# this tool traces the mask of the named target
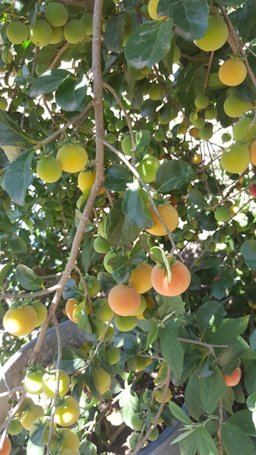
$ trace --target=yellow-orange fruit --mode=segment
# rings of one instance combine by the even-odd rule
[[[208,24],[208,29],[203,37],[195,41],[196,46],[203,50],[207,52],[211,52],[221,48],[227,40],[229,32],[226,24],[222,18],[218,16],[210,16]]]
[[[129,281],[129,285],[133,286],[138,292],[140,294],[142,294],[148,291],[152,286],[151,280],[151,276],[152,266],[146,263],[141,263],[133,270],[130,276]]]
[[[141,302],[140,295],[135,288],[121,284],[118,284],[111,289],[108,296],[108,302],[110,307],[115,314],[122,316],[133,316],[139,307]]]
[[[33,306],[26,305],[16,308],[10,308],[5,314],[3,320],[3,325],[5,330],[14,336],[25,336],[29,334],[33,331],[36,326],[37,322],[37,317],[36,313],[32,307]]]
[[[228,59],[220,66],[218,74],[219,76],[220,81],[224,84],[228,86],[236,86],[241,84],[246,79],[247,75],[247,69],[245,65],[242,60],[236,59]]]
[[[238,367],[229,375],[223,374],[225,384],[230,387],[234,387],[235,386],[240,382],[241,376],[241,369],[242,368]]]
[[[160,215],[167,226],[170,232],[174,231],[178,224],[179,217],[176,208],[171,205],[165,205],[163,206],[159,206],[157,207]],[[160,220],[154,211],[151,208],[150,213],[150,214],[154,222],[153,226],[145,230],[152,235],[159,236],[163,236],[167,235],[167,234]]]
[[[60,163],[62,168],[65,172],[73,173],[80,172],[86,165],[88,160],[88,156],[87,152],[84,147],[79,144],[68,144],[62,146],[58,151],[56,157]]]
[[[5,437],[2,448],[0,450],[0,455],[9,455],[11,451],[12,445],[10,440],[9,437]]]
[[[154,20],[163,20],[167,17],[165,16],[159,16],[157,12],[159,1],[160,0],[149,0],[148,7],[148,13],[150,17]]]
[[[181,261],[177,261],[171,268],[172,275],[170,281],[168,281],[168,275],[166,271],[158,265],[157,265],[152,269],[151,278],[153,288],[161,295],[168,296],[176,296],[181,294],[187,290],[190,284],[191,280],[191,276],[189,270]]]
[[[67,300],[65,307],[65,312],[67,316],[72,322],[77,323],[78,323],[78,318],[75,317],[75,311],[77,307],[78,303],[79,304],[78,300],[74,298],[71,298]]]

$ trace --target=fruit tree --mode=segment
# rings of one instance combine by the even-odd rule
[[[0,3],[0,257],[1,365],[30,340],[36,340],[33,354],[26,364],[18,387],[7,384],[7,391],[0,396],[0,454],[18,453],[55,455],[136,454],[177,419],[181,422],[182,433],[177,439],[182,455],[255,455],[256,417],[256,241],[255,237],[256,195],[256,1],[251,0],[5,0]],[[79,346],[69,346],[61,339],[60,328],[63,323],[83,334],[85,341]],[[42,353],[49,327],[56,331],[57,343],[49,364],[44,365]],[[9,397],[9,414],[1,415],[1,399]]]

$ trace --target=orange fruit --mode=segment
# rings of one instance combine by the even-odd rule
[[[79,304],[78,300],[74,298],[71,298],[67,300],[65,307],[65,312],[67,316],[72,322],[77,323],[78,323],[78,318],[75,317],[75,314],[74,314],[78,304]]]
[[[179,216],[177,211],[176,208],[171,205],[162,205],[164,206],[159,206],[157,207],[160,215],[166,224],[168,228],[171,232],[175,230],[178,224]],[[167,235],[167,234],[160,220],[156,214],[153,209],[151,209],[150,214],[154,222],[153,226],[145,230],[152,235],[159,236],[163,236]]]
[[[9,455],[11,451],[12,446],[9,437],[6,437],[3,443],[3,445],[1,449],[0,450],[0,455]]]
[[[139,307],[141,302],[140,295],[134,287],[127,286],[122,284],[118,284],[111,289],[108,296],[108,302],[110,307],[114,313],[120,316],[133,316]]]
[[[238,367],[229,375],[223,374],[225,384],[229,387],[233,387],[237,385],[240,381],[241,377],[241,369],[242,368]]]
[[[236,86],[241,84],[246,79],[247,75],[247,69],[243,61],[242,61],[238,59],[228,59],[220,66],[218,74],[219,76],[220,81],[224,84],[228,86]]]
[[[133,270],[130,276],[129,281],[129,285],[134,287],[138,292],[140,294],[142,294],[148,291],[152,288],[151,280],[151,276],[152,266],[146,263],[141,263]]]
[[[186,291],[190,284],[191,278],[190,272],[186,266],[180,261],[176,261],[176,262],[171,268],[172,276],[170,281],[168,281],[168,276],[166,271],[158,265],[157,265],[152,269],[151,278],[153,288],[161,295],[168,296],[176,296],[181,294]]]

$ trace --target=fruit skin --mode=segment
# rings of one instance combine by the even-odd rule
[[[154,441],[158,438],[159,434],[159,432],[158,428],[154,428],[151,432],[148,437],[149,441]]]
[[[245,145],[237,143],[231,146],[228,151],[224,151],[221,157],[220,162],[221,165],[224,170],[230,173],[235,173],[240,174],[246,170],[250,162],[250,155],[249,148]]]
[[[129,285],[134,287],[138,292],[139,294],[143,294],[151,289],[152,286],[151,281],[151,276],[152,266],[144,262],[144,263],[139,264],[132,272],[129,279]]]
[[[0,110],[6,110],[8,106],[8,102],[7,101],[4,97],[0,97]]]
[[[72,449],[75,453],[79,453],[80,441],[78,435],[72,430],[68,428],[65,428],[60,430],[59,435],[60,433],[60,443],[61,449]]]
[[[180,261],[176,261],[176,263],[171,267],[172,277],[169,283],[168,278],[167,272],[158,265],[154,266],[152,270],[151,276],[152,284],[153,288],[161,295],[168,296],[176,296],[181,294],[187,290],[190,284],[191,278],[190,272],[186,266]]]
[[[141,371],[144,371],[152,362],[151,358],[139,356],[135,356],[134,358],[129,360],[128,363],[129,368],[133,371],[137,373]]]
[[[207,52],[211,52],[220,49],[224,45],[227,40],[229,32],[226,24],[222,18],[217,16],[210,16],[208,24],[208,30],[202,38],[195,40],[196,46],[203,50]]]
[[[250,146],[249,148],[250,154],[250,160],[253,165],[256,166],[256,140],[254,140]]]
[[[10,308],[5,314],[3,320],[3,325],[5,330],[14,336],[25,336],[29,334],[33,331],[36,326],[37,322],[37,317],[36,313],[30,305],[26,305],[21,307],[15,308]]]
[[[227,206],[219,207],[215,210],[214,215],[215,219],[219,222],[225,222],[229,221],[232,216],[232,210],[230,205]]]
[[[96,237],[94,241],[93,246],[95,251],[100,254],[104,254],[108,252],[110,250],[110,246],[108,241],[102,237]]]
[[[149,154],[146,154],[140,162],[138,166],[137,165],[137,170],[139,174],[144,181],[146,183],[150,183],[154,182],[156,178],[156,174],[157,170],[160,166],[160,162],[159,161],[156,157]]]
[[[108,273],[112,274],[113,272],[113,268],[111,264],[109,264],[109,261],[118,255],[113,251],[109,251],[104,258],[103,263],[105,269]]]
[[[111,347],[113,348],[108,349],[107,354],[107,359],[109,364],[112,365],[116,365],[120,360],[121,354],[120,349],[116,347]]]
[[[54,398],[55,391],[56,385],[56,373],[46,373],[43,375],[42,382],[43,390],[46,395],[51,398]],[[59,396],[62,397],[66,394],[69,388],[70,382],[69,376],[68,375],[64,370],[60,370],[59,375]]]
[[[95,181],[96,176],[96,172],[94,171],[81,171],[78,176],[78,185],[79,189],[84,193],[87,192],[89,193]]]
[[[115,316],[114,320],[116,328],[120,331],[123,332],[127,332],[132,330],[136,327],[137,323],[137,318],[134,316],[129,316],[125,317],[119,316]]]
[[[206,95],[202,94],[196,97],[194,102],[196,107],[199,109],[205,109],[209,104],[209,99]]]
[[[160,0],[149,0],[148,7],[148,13],[151,18],[151,19],[156,20],[163,20],[167,17],[165,16],[159,16],[157,12],[159,1]]]
[[[8,436],[6,436],[4,440],[2,448],[0,450],[0,455],[9,455],[11,452],[12,445],[10,440]]]
[[[132,144],[130,134],[126,134],[122,139],[121,142],[121,148],[123,153],[128,156],[132,156]]]
[[[67,300],[65,306],[65,312],[67,316],[72,322],[77,323],[79,319],[75,316],[75,311],[79,303],[77,299],[73,298],[71,298]]]
[[[49,24],[53,27],[60,27],[65,25],[68,19],[68,12],[65,6],[62,4],[58,2],[51,2],[46,5],[45,14],[47,20]]]
[[[74,173],[80,172],[86,165],[88,160],[88,155],[86,150],[79,144],[68,144],[61,147],[58,151],[56,157],[60,163],[62,168],[65,172]]]
[[[108,300],[104,298],[102,299],[96,303],[95,308],[95,314],[96,318],[104,322],[108,322],[111,321],[114,315],[114,314],[109,306],[108,301]]]
[[[144,296],[143,295],[139,296],[141,297],[141,302],[139,307],[134,314],[135,317],[136,315],[138,319],[143,319],[143,313],[145,310],[147,306],[147,302]]]
[[[36,301],[31,303],[31,306],[34,310],[36,314],[37,318],[36,327],[38,327],[42,325],[45,321],[47,317],[48,311],[47,313],[47,309],[44,304],[38,301]]]
[[[76,44],[82,42],[86,37],[86,33],[85,28],[83,22],[76,19],[72,19],[65,25],[64,30],[64,36],[67,42],[71,44]]]
[[[30,38],[33,44],[34,44],[40,47],[44,47],[48,45],[50,42],[52,38],[52,34],[53,34],[51,26],[44,20],[42,19],[38,19],[35,24],[30,29]]]
[[[110,389],[111,385],[111,376],[103,367],[99,367],[93,371],[93,375],[95,382],[96,385],[101,395],[103,395]]]
[[[52,29],[52,37],[50,43],[51,44],[57,44],[63,41],[64,39],[64,31],[62,27],[57,27]]]
[[[75,424],[77,421],[79,417],[80,413],[80,408],[79,404],[77,400],[71,396],[67,396],[63,398],[63,402],[58,406],[57,405],[56,410],[54,418],[55,423],[62,427],[69,427]]]
[[[108,296],[108,302],[110,307],[114,313],[120,316],[132,316],[140,306],[140,296],[136,289],[122,284],[118,284],[111,289]]]
[[[164,391],[163,389],[159,389],[155,391],[154,396],[155,400],[159,403],[163,403],[162,402]],[[164,403],[168,403],[171,400],[172,394],[170,390],[171,389],[167,389],[165,396]]]
[[[6,31],[6,33],[7,37],[11,43],[16,44],[20,44],[24,41],[28,39],[28,30],[27,26],[23,23],[19,21],[13,21],[7,26]]]
[[[42,380],[43,376],[45,372],[42,370],[37,370],[35,371],[28,371],[25,376],[24,379],[23,383],[25,390],[31,394],[39,394],[43,391]]]
[[[236,86],[241,84],[246,79],[247,75],[247,69],[243,61],[236,59],[228,59],[220,66],[218,74],[220,79],[222,83],[228,86]]]
[[[253,123],[251,118],[241,118],[240,120],[233,125],[233,136],[234,140],[242,142],[247,144],[251,142],[256,136],[256,125],[254,124]],[[256,147],[256,141],[255,143],[255,149]]]
[[[254,197],[255,199],[256,197],[256,185],[255,183],[251,185],[250,185],[248,190],[250,195]]]
[[[154,82],[152,84],[151,82],[148,92],[150,99],[156,101],[160,100],[162,96],[163,90],[162,86]]]
[[[8,427],[8,432],[9,434],[14,436],[20,434],[23,430],[23,428],[20,422],[20,420],[14,418]],[[1,450],[0,452],[1,454]]]
[[[26,429],[28,431],[31,429],[33,424],[38,418],[43,416],[44,414],[44,409],[41,407],[43,406],[35,405],[36,404],[32,405],[22,412],[21,419],[21,423],[24,429]]]
[[[234,387],[235,386],[240,382],[241,376],[241,369],[242,368],[238,367],[229,375],[223,374],[224,381],[226,385],[226,386],[230,387]]]
[[[171,205],[166,205],[162,206],[158,206],[158,210],[161,216],[165,222],[170,232],[173,232],[176,228],[177,227],[179,218],[177,210]],[[152,227],[151,227],[145,230],[152,235],[159,236],[163,236],[167,235],[165,230],[156,214],[153,209],[150,209],[150,214],[153,219],[154,223]]]
[[[236,95],[234,94],[230,94],[226,99],[223,105],[224,112],[229,116],[229,117],[234,118],[240,117],[248,111],[252,109],[253,106],[251,102],[247,100],[244,100],[240,98]]]
[[[141,432],[140,431],[142,430],[143,426],[143,420],[139,414],[136,413],[132,415],[131,419],[131,423],[133,430]]]

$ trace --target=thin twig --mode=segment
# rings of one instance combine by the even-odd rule
[[[218,437],[219,442],[218,447],[219,451],[218,453],[219,455],[223,455],[224,454],[223,450],[222,441],[222,433],[223,415],[223,406],[222,399],[220,399],[219,402],[219,420]]]
[[[3,432],[0,439],[0,447],[2,447],[4,441],[7,434],[8,428],[10,424],[14,418],[16,414],[22,405],[27,393],[25,390],[23,390],[17,403],[12,409],[7,419],[0,427],[0,432],[3,431]]]
[[[210,55],[207,69],[204,85],[203,90],[206,91],[206,88],[207,90],[210,75],[212,64],[213,63],[214,51],[210,53]]]
[[[88,291],[88,287],[86,282],[80,269],[76,263],[75,268],[75,269],[78,273],[80,278],[88,300],[88,304],[90,316],[93,312],[93,305],[92,300],[90,296]]]
[[[23,386],[19,386],[14,388],[13,388],[4,392],[0,393],[0,398],[7,396],[10,398],[11,398],[11,396],[15,393],[24,391],[24,387]]]
[[[49,69],[53,69],[65,51],[70,47],[70,43],[66,42],[59,50],[52,61],[48,68]]]
[[[228,345],[225,345],[211,344],[197,340],[185,338],[183,337],[178,337],[178,340],[182,342],[191,344],[203,346],[207,348],[211,354],[215,356],[214,349],[215,348],[228,348]]]
[[[22,299],[26,299],[40,297],[44,296],[48,294],[54,293],[58,288],[58,284],[55,285],[50,287],[42,290],[41,291],[37,291],[33,293],[20,293],[15,294],[11,293],[0,294],[0,300],[4,300],[11,299],[9,300]]]

